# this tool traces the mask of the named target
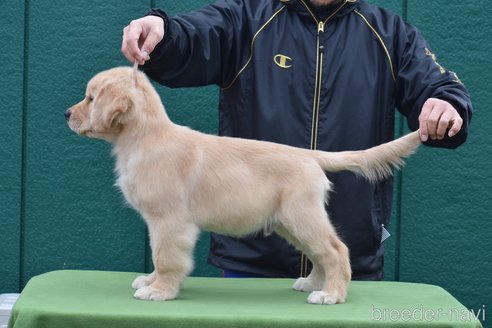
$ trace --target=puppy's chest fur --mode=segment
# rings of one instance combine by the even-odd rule
[[[141,211],[141,206],[138,197],[137,189],[137,185],[135,182],[135,172],[136,166],[134,162],[132,166],[132,164],[129,160],[125,160],[118,158],[116,162],[115,170],[117,177],[116,181],[116,185],[122,192],[126,200],[131,206],[137,210]]]
[[[142,188],[142,185],[147,185],[144,183],[139,183],[150,174],[145,165],[145,159],[140,152],[133,152],[130,154],[118,154],[116,157],[116,164],[115,169],[117,177],[116,184],[122,192],[127,202],[136,210],[143,214],[152,208],[151,204],[153,200],[151,196],[150,185],[149,188]]]
[[[147,220],[153,217],[161,217],[172,208],[178,200],[180,187],[175,184],[176,177],[172,178],[173,174],[172,165],[161,153],[157,146],[152,149],[145,147],[132,147],[123,151],[115,151],[116,161],[115,171],[117,176],[116,184],[122,192],[127,202]]]

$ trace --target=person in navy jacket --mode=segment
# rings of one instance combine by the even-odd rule
[[[472,111],[470,96],[456,74],[443,67],[417,29],[392,12],[370,4],[364,0],[221,0],[195,11],[171,17],[162,9],[153,9],[144,17],[133,21],[124,29],[122,52],[130,62],[138,61],[147,75],[159,83],[171,87],[187,87],[214,84],[220,86],[219,119],[219,135],[264,140],[298,147],[331,151],[357,150],[369,148],[394,139],[395,108],[406,116],[410,130],[419,129],[422,141],[427,146],[455,148],[465,142]],[[393,180],[389,179],[374,185],[347,172],[328,175],[335,187],[327,210],[342,239],[349,246],[354,279],[378,280],[383,278],[384,247],[381,236],[389,223],[392,199]],[[306,258],[277,235],[265,236],[261,234],[242,239],[212,234],[209,263],[223,269],[226,275],[280,277],[306,276],[309,270]]]

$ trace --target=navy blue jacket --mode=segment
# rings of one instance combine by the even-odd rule
[[[465,141],[472,109],[468,93],[456,75],[442,67],[417,29],[389,11],[369,4],[364,0],[343,0],[329,6],[313,8],[307,0],[222,0],[198,10],[171,18],[163,11],[155,9],[150,14],[161,16],[165,20],[166,36],[151,55],[151,60],[142,68],[153,79],[172,88],[215,84],[220,86],[219,135],[271,141],[299,147],[335,151],[365,149],[394,139],[395,108],[407,117],[409,129],[418,130],[418,117],[423,104],[430,97],[446,100],[456,107],[464,121],[463,129],[457,136],[440,141],[429,141],[427,145],[454,148]],[[335,187],[327,210],[342,239],[350,249],[354,279],[381,279],[383,275],[383,246],[381,242],[382,229],[389,224],[393,184],[392,178],[373,186],[350,172],[328,175]],[[265,238],[259,235],[240,240],[213,234],[209,262],[221,268],[279,277],[295,277],[306,269],[299,253],[276,235]]]

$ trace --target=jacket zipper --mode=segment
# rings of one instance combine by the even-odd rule
[[[304,5],[310,14],[317,25],[317,52],[316,69],[315,90],[313,104],[312,126],[311,133],[311,143],[310,148],[313,150],[317,149],[317,141],[318,123],[320,107],[321,89],[322,80],[323,60],[324,47],[320,41],[320,35],[324,32],[325,26],[345,5],[349,2],[356,2],[353,0],[344,0],[340,6],[327,18],[323,21],[318,19],[314,14],[310,8],[305,2],[305,0],[300,0]]]
[[[320,108],[321,92],[322,79],[323,67],[323,54],[324,47],[321,43],[320,38],[320,34],[324,32],[324,24],[323,20],[318,22],[317,45],[316,75],[315,82],[315,88],[313,106],[312,124],[311,135],[311,143],[310,148],[313,150],[317,149],[317,143],[318,121]]]
[[[349,2],[354,2],[354,0],[344,0],[342,4],[326,19],[323,21],[318,19],[306,3],[305,0],[300,0],[304,5],[316,23],[317,25],[317,43],[316,47],[317,49],[316,70],[315,87],[313,105],[311,140],[310,149],[315,150],[317,149],[317,142],[318,124],[320,107],[323,63],[324,47],[321,43],[320,38],[321,33],[324,33],[326,23],[330,20]],[[303,252],[301,255],[301,268],[300,277],[307,277],[308,273],[308,258]]]

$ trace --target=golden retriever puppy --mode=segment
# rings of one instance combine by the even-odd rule
[[[308,303],[327,304],[344,303],[351,276],[348,249],[340,240],[325,211],[325,204],[332,186],[324,173],[346,170],[355,172],[372,181],[388,177],[392,172],[392,167],[401,167],[403,158],[411,154],[420,144],[418,133],[412,133],[397,140],[363,151],[351,151],[334,153],[308,150],[267,142],[207,135],[172,123],[166,114],[159,96],[145,75],[128,67],[121,67],[98,73],[88,84],[84,100],[70,108],[65,114],[70,128],[79,135],[106,140],[112,143],[116,163],[117,183],[129,204],[139,212],[148,226],[155,270],[150,275],[138,277],[133,283],[136,298],[147,300],[168,300],[177,297],[182,282],[192,269],[192,252],[200,229],[233,236],[243,236],[263,229],[276,232],[305,253],[313,263],[313,269],[307,278],[299,278],[292,287],[300,291],[310,291]]]

